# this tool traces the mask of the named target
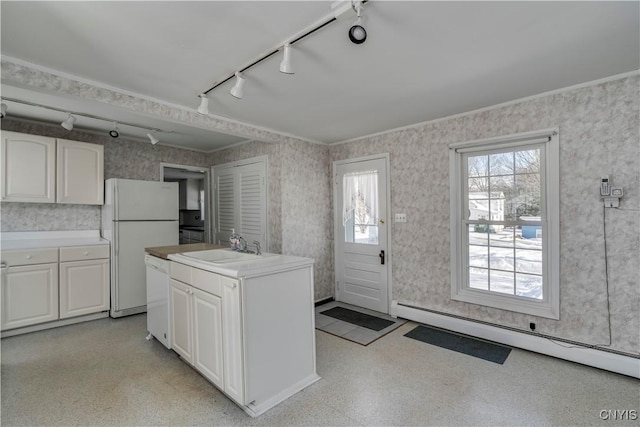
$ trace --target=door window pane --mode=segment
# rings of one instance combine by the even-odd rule
[[[349,174],[345,174],[343,178],[343,224],[345,228],[345,242],[350,243],[355,243],[377,245],[379,244],[378,232],[378,226],[379,218],[378,213],[379,209],[378,198],[378,171],[368,171]]]

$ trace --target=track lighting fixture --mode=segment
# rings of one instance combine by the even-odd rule
[[[76,121],[76,118],[69,113],[68,114],[68,118],[64,120],[61,124],[62,127],[67,130],[70,131],[72,130]]]
[[[284,49],[283,59],[280,65],[279,69],[281,73],[288,74],[294,74],[294,72],[291,64],[290,55],[291,46],[290,43],[285,43],[283,51]]]
[[[352,1],[352,6],[356,12],[357,18],[352,27],[350,28],[348,33],[350,41],[355,44],[361,44],[365,42],[367,35],[365,28],[362,25],[362,16],[361,18],[362,2],[358,2],[354,6]]]
[[[236,78],[236,82],[232,89],[230,90],[230,94],[235,97],[239,99],[242,99],[243,95],[243,88],[245,79],[242,76],[240,72],[236,72],[235,74]]]
[[[147,137],[149,138],[152,145],[156,145],[159,141],[152,133],[147,133]]]
[[[123,121],[117,121],[112,118],[105,117],[77,111],[71,111],[51,106],[14,98],[3,97],[2,100],[7,102],[30,106],[68,114],[68,118],[61,123],[61,126],[69,131],[73,129],[76,121],[76,116],[113,123],[113,128],[109,131],[109,135],[113,138],[118,138],[120,135],[119,125],[151,131],[155,135],[158,133],[165,133],[167,134],[174,133],[174,131],[166,130],[144,126],[134,123]],[[0,110],[2,114],[1,118],[5,116],[8,108],[5,103],[0,103]],[[156,143],[160,141],[154,135],[152,142]],[[128,137],[125,133],[123,136]],[[133,137],[139,138],[137,135]],[[149,134],[147,135],[150,139]]]
[[[200,104],[197,110],[197,112],[201,114],[206,115],[209,113],[208,107],[209,101],[207,96],[204,92],[198,96],[202,99],[201,100]]]
[[[114,128],[109,131],[109,135],[113,138],[118,138],[119,136],[119,132],[117,122],[114,122]]]
[[[326,27],[332,23],[350,16],[355,12],[357,19],[354,24],[349,30],[349,39],[356,44],[362,44],[366,39],[367,35],[362,22],[361,12],[363,5],[370,0],[341,0],[333,2],[331,6],[332,11],[312,25],[301,30],[287,39],[288,40],[284,45],[280,44],[273,48],[239,68],[234,74],[227,74],[215,82],[211,87],[204,91],[200,96],[204,95],[225,84],[236,76],[236,82],[230,92],[235,98],[242,98],[243,93],[242,88],[244,81],[241,74],[266,60],[276,54],[283,49],[284,57],[280,65],[280,72],[288,74],[294,74],[290,60],[290,53],[291,46],[301,41],[307,37]],[[201,99],[201,106],[204,101]]]

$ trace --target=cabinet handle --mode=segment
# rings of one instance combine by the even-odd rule
[[[230,289],[235,289],[237,285],[235,282],[230,283],[224,282],[225,286],[232,288]]]
[[[86,250],[84,253],[85,256],[88,256],[89,254],[88,250],[87,252]]]
[[[33,257],[31,255],[27,255],[26,258],[26,259],[30,259]]]

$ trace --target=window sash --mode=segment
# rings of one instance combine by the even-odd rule
[[[557,189],[548,193],[549,183],[558,184],[558,142],[557,131],[547,130],[541,132],[463,143],[450,144],[451,199],[452,221],[451,227],[452,299],[550,318],[559,318],[558,259],[558,201],[554,200],[549,204],[549,195],[555,200],[558,195]],[[504,293],[488,290],[472,288],[469,277],[471,265],[470,258],[469,226],[474,224],[497,225],[512,227],[527,225],[542,227],[542,255],[543,299]],[[529,149],[540,149],[540,221],[506,220],[469,219],[469,186],[468,157],[516,151],[523,151]],[[514,293],[517,292],[517,272],[514,264]],[[517,263],[518,258],[514,249],[513,263]],[[486,178],[495,176],[487,169]],[[487,272],[498,269],[490,268],[488,263]],[[515,169],[510,176],[517,176]],[[487,241],[487,248],[494,247]]]

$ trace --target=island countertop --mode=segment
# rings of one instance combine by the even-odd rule
[[[227,247],[209,243],[196,243],[194,244],[172,245],[168,246],[152,247],[145,248],[145,252],[162,259],[168,260],[168,256],[172,254],[200,251],[214,249],[223,249]]]
[[[195,258],[183,253],[169,254],[168,259],[186,265],[208,271],[230,277],[238,278],[243,277],[247,278],[261,276],[287,270],[294,269],[314,264],[314,259],[296,256],[265,253],[261,255],[257,255],[252,259],[244,259],[232,262],[218,263]]]

